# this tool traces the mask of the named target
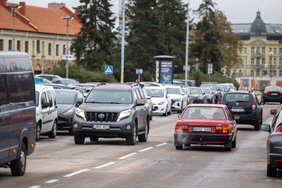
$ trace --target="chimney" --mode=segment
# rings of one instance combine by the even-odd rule
[[[0,0],[0,6],[6,7],[7,3],[7,0]]]
[[[20,13],[25,16],[26,12],[26,6],[25,2],[19,2],[20,9],[19,10]]]
[[[48,3],[48,8],[57,9],[59,9],[65,6],[65,3]]]

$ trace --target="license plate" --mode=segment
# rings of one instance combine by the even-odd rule
[[[240,117],[238,116],[234,116],[235,121],[236,120],[240,119]]]
[[[96,124],[92,125],[92,127],[93,129],[106,130],[110,128],[110,126],[108,125],[94,125]]]
[[[211,132],[211,128],[209,127],[194,127],[192,128],[193,132]]]
[[[277,93],[271,93],[271,95],[276,96],[279,94]]]
[[[244,112],[246,110],[239,108],[234,108],[230,110],[233,112]]]

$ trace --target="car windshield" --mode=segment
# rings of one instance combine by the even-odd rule
[[[265,91],[278,91],[278,92],[282,91],[282,88],[277,86],[269,86],[265,88]]]
[[[157,97],[161,98],[164,97],[164,89],[152,89],[149,88],[145,89],[148,95],[148,96],[153,97]]]
[[[180,88],[167,88],[167,93],[170,94],[181,94],[181,92]]]
[[[217,107],[209,107],[193,106],[187,108],[182,116],[182,118],[189,119],[202,119],[219,120],[226,120],[226,114],[224,113],[224,109]]]
[[[229,102],[246,102],[250,101],[250,96],[249,94],[233,93],[229,93],[231,94],[227,94],[226,97],[226,101]]]
[[[190,93],[193,94],[202,94],[202,89],[198,88],[192,88],[194,89],[190,89]]]
[[[203,89],[206,95],[207,94],[211,94],[211,90],[207,89]]]
[[[36,102],[36,106],[40,105],[39,104],[39,92],[37,91],[35,92]]]
[[[56,100],[57,104],[73,104],[75,103],[75,99],[76,93],[74,92],[64,91],[56,90],[55,92]]]
[[[77,82],[75,80],[71,79],[62,79],[61,82],[62,84],[66,84],[66,85],[70,84],[74,84]]]
[[[131,91],[115,90],[92,90],[87,97],[85,101],[87,103],[101,103],[118,104],[132,104],[133,102],[132,94]]]

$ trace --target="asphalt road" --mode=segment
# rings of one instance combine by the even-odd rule
[[[37,188],[41,187],[68,188],[91,188],[95,187],[110,188],[150,188],[167,187],[180,188],[184,187],[211,188],[236,188],[240,187],[273,188],[277,188],[282,186],[282,176],[275,178],[268,178],[266,175],[266,140],[269,133],[254,131],[252,126],[246,125],[239,125],[239,131],[237,139],[237,148],[228,153],[221,147],[201,147],[195,146],[191,148],[187,148],[181,151],[176,151],[173,145],[173,140],[174,126],[177,119],[177,113],[167,117],[159,116],[154,116],[151,127],[148,143],[138,143],[134,146],[127,146],[124,140],[120,139],[107,139],[99,141],[98,143],[87,141],[85,145],[74,145],[73,136],[62,133],[55,139],[50,139],[43,137],[37,144],[35,152],[28,157],[28,164],[25,176],[21,177],[12,177],[9,169],[0,169],[0,188]],[[278,105],[264,105],[264,123],[270,120],[269,110],[273,108],[278,108]]]

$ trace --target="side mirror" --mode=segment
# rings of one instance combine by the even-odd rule
[[[270,112],[271,115],[276,115],[277,114],[277,110],[275,109],[271,109]]]
[[[145,105],[146,101],[146,99],[137,99],[136,104],[138,106],[140,106]]]
[[[78,100],[76,104],[76,108],[77,107],[83,103],[83,98],[78,98]]]
[[[262,124],[261,126],[261,130],[266,132],[271,133],[271,126],[268,124]]]

